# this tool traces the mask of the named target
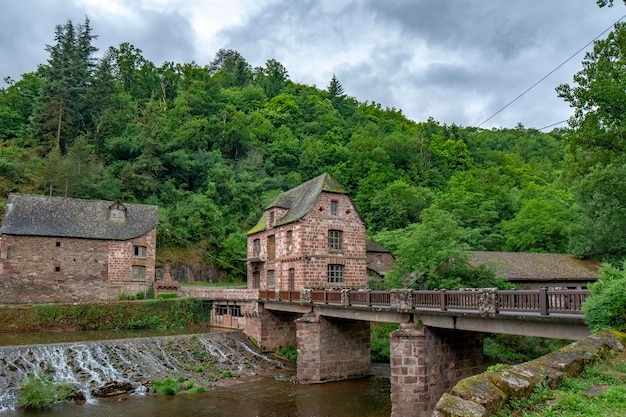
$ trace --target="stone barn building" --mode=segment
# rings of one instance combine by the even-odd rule
[[[249,289],[273,289],[299,291],[303,288],[367,288],[367,269],[365,225],[346,190],[329,175],[325,173],[279,195],[266,209],[255,227],[248,231],[247,276]]]
[[[0,234],[0,303],[32,303],[106,301],[117,300],[120,294],[133,294],[145,291],[152,286],[155,277],[156,227],[158,223],[157,206],[128,204],[117,202],[19,194],[9,194]]]
[[[599,274],[600,263],[592,260],[586,260],[576,259],[568,254],[540,253],[492,252],[482,251],[475,251],[468,263],[472,266],[477,267],[483,265],[492,270],[499,277],[503,277],[520,289],[527,289],[536,290],[543,287],[554,288],[581,289],[587,289],[588,284],[597,281]]]

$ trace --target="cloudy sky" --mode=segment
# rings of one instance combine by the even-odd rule
[[[158,65],[165,62],[209,64],[220,48],[236,49],[254,66],[262,66],[269,59],[276,59],[286,67],[293,81],[325,88],[335,73],[348,95],[360,101],[375,101],[386,107],[395,107],[415,121],[425,121],[429,116],[442,123],[466,126],[478,126],[626,14],[626,6],[618,0],[613,8],[598,8],[594,0],[164,0],[0,0],[0,76],[17,79],[46,61],[45,45],[53,43],[55,25],[71,20],[78,25],[87,16],[98,39],[94,43],[101,51],[127,41],[142,50],[144,56]],[[573,74],[579,70],[584,53],[580,53],[516,102],[484,124],[483,127],[514,127],[518,122],[528,127],[541,128],[567,119],[572,111],[553,89],[561,83],[571,82]]]

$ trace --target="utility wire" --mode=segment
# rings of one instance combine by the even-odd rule
[[[567,119],[554,123],[551,124],[538,129],[536,130],[543,130],[557,125],[568,122],[569,119]]]
[[[205,250],[198,247],[189,241],[177,235],[173,232],[167,228],[161,223],[158,223],[160,227],[165,230],[177,239],[181,240],[192,248],[197,250],[202,253],[207,255],[212,258],[229,267],[236,271],[237,271],[245,275],[247,273],[238,268],[215,256]]]
[[[477,126],[480,127],[487,122],[507,108],[543,81],[555,72],[594,42],[602,36],[608,31],[616,24],[625,18],[626,18],[626,14],[616,21],[610,26],[588,43],[573,54],[563,62],[538,81],[528,88],[499,110],[493,114]]]

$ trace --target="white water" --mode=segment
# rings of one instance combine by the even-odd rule
[[[90,392],[110,381],[131,382],[137,395],[147,392],[144,383],[149,380],[160,379],[167,376],[188,377],[205,386],[212,384],[207,368],[244,371],[281,367],[280,363],[257,353],[239,333],[213,333],[190,336],[176,336],[38,345],[0,347],[0,412],[15,409],[17,388],[23,377],[29,374],[45,373],[50,375],[55,382],[69,383],[78,391],[83,393],[89,403],[97,401]],[[207,371],[199,372],[198,367]]]

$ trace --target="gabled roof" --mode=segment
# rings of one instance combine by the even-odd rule
[[[387,253],[391,254],[391,252],[383,246],[377,242],[372,239],[366,239],[366,252],[381,253]]]
[[[109,240],[127,240],[139,237],[156,227],[158,223],[158,216],[157,207],[152,205],[124,204],[101,200],[89,200],[70,198],[20,194],[12,193],[8,198],[0,233],[12,235],[84,238],[90,239]],[[125,209],[125,220],[111,220],[110,210],[114,208]]]
[[[597,280],[600,263],[589,260],[579,260],[567,254],[533,253],[498,252],[489,252],[475,251],[469,262],[471,266],[488,265],[494,265],[496,274],[501,275],[512,281],[539,281],[562,280]]]
[[[257,233],[266,229],[267,211],[273,208],[277,208],[286,209],[287,211],[283,217],[276,221],[275,226],[282,226],[296,221],[302,219],[305,215],[311,211],[321,192],[326,192],[340,194],[349,194],[335,179],[333,179],[329,174],[325,173],[281,194],[268,205],[256,226],[251,229],[247,234],[252,234]]]

